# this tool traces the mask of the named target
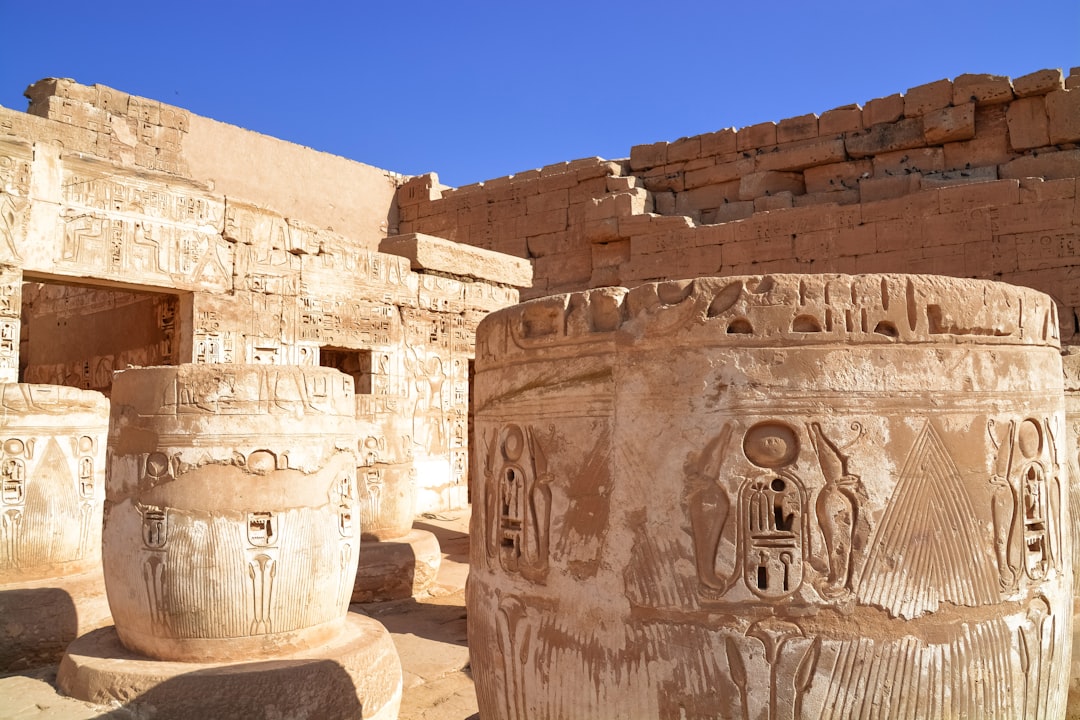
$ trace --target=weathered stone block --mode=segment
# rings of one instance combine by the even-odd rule
[[[381,252],[408,258],[415,271],[431,270],[464,277],[469,277],[522,287],[530,286],[532,279],[532,268],[530,262],[525,259],[450,242],[441,238],[419,233],[385,238],[380,245]]]
[[[904,97],[898,93],[889,96],[868,101],[863,108],[863,125],[867,128],[883,123],[893,123],[901,119],[904,113]]]
[[[1004,76],[996,76],[988,74],[966,74],[956,77],[953,81],[953,104],[958,106],[970,102],[982,105],[1010,102],[1014,96],[1010,79]]]
[[[737,220],[748,218],[754,214],[754,203],[752,200],[744,201],[732,202],[724,204],[715,209],[707,218],[703,215],[702,222],[717,223],[725,223]]]
[[[786,143],[812,139],[818,136],[818,116],[812,113],[781,120],[777,125],[776,131],[777,135],[777,143],[781,144]]]
[[[701,156],[701,142],[700,137],[692,137],[682,138],[668,145],[666,162],[670,163],[683,162],[700,158]]]
[[[822,113],[818,121],[819,134],[823,136],[832,135],[863,130],[863,111],[861,107],[853,104],[830,110]]]
[[[727,155],[734,154],[737,150],[737,131],[733,128],[726,128],[716,132],[707,134],[700,136],[701,142],[701,157],[722,157]]]
[[[952,104],[953,98],[953,88],[951,80],[944,79],[908,89],[904,96],[904,116],[909,118],[924,115],[932,111],[942,109]]]
[[[1009,130],[1009,139],[1012,149],[1018,151],[1049,145],[1049,123],[1045,103],[1042,96],[1036,96],[1017,99],[1009,105],[1006,117]]]
[[[975,135],[975,105],[971,102],[953,107],[949,107],[927,112],[923,119],[925,140],[930,144],[938,144],[972,139]]]
[[[1041,152],[1036,155],[1025,155],[1002,165],[998,170],[998,175],[1002,178],[1040,177],[1048,180],[1080,177],[1080,149],[1075,150],[1059,150],[1055,152]]]
[[[1016,97],[1021,98],[1036,95],[1044,95],[1054,90],[1064,89],[1064,80],[1060,69],[1044,69],[1014,79],[1012,85]]]
[[[854,161],[835,163],[806,168],[803,172],[807,193],[833,192],[856,188],[860,177],[873,175],[873,163],[868,158]]]
[[[1054,144],[1060,144],[1080,141],[1080,89],[1052,91],[1045,96],[1046,110],[1049,117],[1049,143]]]
[[[777,143],[776,134],[776,123],[770,121],[742,128],[738,131],[736,141],[736,149],[741,152],[774,145]]]
[[[751,173],[742,177],[739,184],[738,199],[743,200],[752,200],[762,196],[788,190],[794,194],[801,194],[805,192],[805,184],[801,173],[792,173],[767,171]]]
[[[925,146],[926,142],[923,133],[923,118],[910,118],[888,123],[877,124],[860,133],[851,133],[845,136],[845,142],[847,153],[852,159],[856,159],[880,153]]]
[[[654,144],[633,146],[630,155],[630,168],[634,171],[646,170],[667,163],[667,154],[668,142],[659,142]]]
[[[843,139],[823,137],[799,141],[777,146],[755,156],[756,170],[764,170],[797,171],[819,165],[844,161],[847,157],[845,146]]]

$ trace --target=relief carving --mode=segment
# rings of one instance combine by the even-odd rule
[[[868,533],[867,523],[860,510],[868,498],[860,477],[849,472],[847,456],[823,433],[820,423],[809,423],[810,435],[825,482],[819,492],[815,505],[816,517],[826,548],[826,561],[818,569],[826,576],[816,585],[819,591],[826,599],[839,597],[853,590],[853,573],[856,555]],[[862,430],[857,424],[853,429]]]
[[[986,546],[967,490],[956,466],[933,424],[927,421],[907,457],[896,483],[896,488],[879,526],[858,591],[859,602],[880,606],[894,616],[912,618],[936,610],[941,602],[971,607],[997,603],[1000,574],[983,551]],[[931,543],[918,541],[930,537],[939,539]]]
[[[551,478],[547,470],[547,456],[533,428],[511,424],[492,432],[488,443],[486,471],[491,480],[486,495],[487,540],[486,545],[489,558],[497,558],[504,570],[521,575],[535,582],[543,582],[547,574],[550,524]]]

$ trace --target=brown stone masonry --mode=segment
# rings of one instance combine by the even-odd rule
[[[524,297],[603,286],[707,275],[774,272],[913,272],[996,279],[1039,288],[1058,301],[1064,341],[1080,333],[1080,221],[1076,183],[1080,167],[1080,67],[1066,77],[1059,70],[1044,70],[1014,79],[987,75],[966,75],[909,89],[904,93],[808,115],[631,148],[629,159],[610,161],[589,157],[455,189],[441,187],[433,174],[410,179],[399,190],[400,233],[426,233],[535,260],[535,281]]]

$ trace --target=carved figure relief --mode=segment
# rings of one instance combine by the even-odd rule
[[[504,660],[502,682],[506,685],[502,694],[505,701],[506,718],[513,720],[526,720],[529,716],[525,688],[534,631],[533,622],[529,617],[528,608],[520,598],[510,595],[504,597],[500,595],[496,619],[498,648]]]
[[[726,592],[737,578],[737,573],[725,578],[719,575],[716,563],[720,542],[730,513],[731,501],[725,489],[720,483],[720,471],[731,435],[731,424],[725,424],[720,433],[708,442],[701,454],[691,454],[684,465],[684,471],[690,491],[688,505],[694,540],[697,575],[702,584],[713,591]]]
[[[504,571],[518,573],[534,582],[543,582],[548,569],[551,493],[546,454],[533,428],[510,424],[489,435],[485,468],[485,511],[487,527],[486,547],[489,559],[497,558]]]
[[[819,491],[815,505],[816,519],[826,547],[825,563],[821,563],[824,576],[817,584],[818,591],[826,598],[839,597],[852,589],[854,560],[857,542],[867,534],[866,522],[859,509],[866,503],[866,492],[860,477],[849,472],[848,459],[823,432],[820,423],[813,422],[808,427],[825,483]],[[861,426],[855,425],[854,429],[861,430]]]

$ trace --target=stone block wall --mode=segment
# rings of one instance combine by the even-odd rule
[[[423,232],[535,260],[533,288],[522,293],[525,298],[587,288],[709,275],[778,272],[908,272],[997,279],[1042,290],[1058,301],[1064,341],[1080,335],[1080,209],[1077,190],[1080,161],[1080,67],[1065,76],[1058,70],[1044,70],[1016,78],[965,74],[857,105],[683,139],[632,147],[629,158],[612,162],[591,157],[454,189],[442,187],[434,174],[409,179],[398,191],[401,232]]]
[[[9,133],[42,140],[52,133],[68,150],[87,153],[125,166],[155,171],[193,180],[218,193],[256,201],[291,218],[347,234],[368,249],[376,250],[380,239],[392,233],[397,223],[393,200],[401,175],[193,114],[187,110],[100,85],[84,86],[72,80],[51,78],[32,84],[25,93],[30,101],[27,113],[0,119],[0,135]],[[34,124],[35,116],[58,121],[52,125]]]

